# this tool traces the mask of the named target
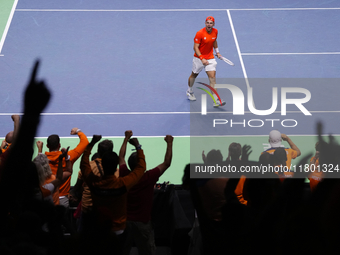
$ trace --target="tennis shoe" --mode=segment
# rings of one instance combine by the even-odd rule
[[[191,92],[187,91],[186,93],[188,97],[189,100],[191,101],[195,101],[196,99],[196,98],[193,92]]]
[[[215,101],[213,105],[214,108],[218,108],[219,106],[223,106],[227,103],[225,101],[221,100],[221,102],[218,100],[217,99],[215,104]]]

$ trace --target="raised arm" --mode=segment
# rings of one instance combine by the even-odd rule
[[[87,182],[88,175],[89,176],[92,172],[92,176],[93,174],[90,164],[89,156],[94,145],[101,140],[102,136],[100,135],[93,135],[93,137],[91,141],[87,146],[82,156],[80,166],[82,176],[85,182]]]
[[[34,137],[36,133],[40,118],[40,113],[44,110],[48,103],[51,95],[44,82],[44,81],[36,79],[39,65],[39,61],[36,61],[32,73],[30,80],[25,92],[24,99],[24,113],[17,136],[12,146],[11,146],[9,154],[5,162],[1,167],[2,167],[0,183],[0,190],[1,194],[9,194],[4,196],[0,213],[5,213],[5,217],[8,213],[7,206],[15,202],[17,197],[26,195],[28,190],[23,190],[22,187],[28,187],[24,183],[28,179],[24,177],[27,175],[27,168],[32,162]],[[0,218],[4,216],[0,214]]]
[[[37,141],[36,144],[38,149],[38,153],[42,153],[43,147],[43,142],[41,141]]]
[[[291,148],[292,149],[296,151],[297,152],[297,156],[300,156],[301,155],[301,151],[299,149],[292,141],[287,135],[283,134],[281,134],[281,138],[285,141],[287,141]]]
[[[69,146],[67,149],[63,148],[62,150],[61,148],[62,153],[59,157],[59,161],[58,168],[59,170],[60,163],[60,159],[61,161],[64,157],[65,158],[66,166],[65,170],[62,173],[62,178],[61,180],[63,184],[72,174],[73,172],[73,162],[68,154]],[[65,153],[66,151],[66,155]]]
[[[6,140],[3,140],[0,147],[1,151],[6,148],[7,144]]]
[[[246,162],[249,160],[249,155],[252,153],[251,146],[247,145],[244,145],[242,148],[242,152],[241,161]]]
[[[70,155],[70,160],[73,162],[75,162],[82,154],[86,148],[86,147],[89,143],[87,137],[79,128],[75,127],[76,128],[72,128],[70,134],[73,135],[78,135],[79,139],[80,139],[79,143],[76,148],[73,149],[69,151],[68,155]]]
[[[18,115],[12,115],[11,117],[14,123],[13,138],[13,140],[15,140],[17,136],[19,130],[20,122],[20,116]]]
[[[125,130],[125,137],[119,152],[119,165],[121,165],[126,164],[125,160],[126,150],[127,144],[129,140],[133,134],[131,130],[127,130],[126,132]]]
[[[137,151],[138,162],[136,168],[127,175],[123,177],[118,178],[123,181],[124,184],[127,189],[128,190],[136,184],[137,184],[140,179],[143,175],[146,168],[145,157],[142,149],[137,138],[133,138],[129,140],[129,143],[135,147]]]
[[[40,113],[44,110],[48,103],[51,95],[44,82],[36,79],[37,74],[39,65],[39,61],[36,61],[32,73],[30,81],[26,89],[24,97],[24,114],[22,118],[21,124],[19,129],[15,140],[12,146],[16,145],[12,150],[13,155],[16,153],[15,157],[20,156],[20,162],[16,162],[22,164],[32,160],[33,152],[33,147],[32,147],[37,128],[39,123],[40,117]],[[18,118],[14,116],[15,122],[18,122]]]
[[[206,161],[206,156],[203,149],[202,154],[202,158],[204,164]]]
[[[166,153],[165,152],[164,162],[162,164],[158,165],[159,170],[160,168],[160,173],[161,175],[170,167],[172,159],[172,153],[173,141],[173,137],[171,135],[167,135],[164,139],[167,144]]]

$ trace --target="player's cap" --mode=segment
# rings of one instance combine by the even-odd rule
[[[281,133],[277,130],[272,130],[269,134],[269,142],[272,148],[273,147],[280,147],[281,145],[282,138],[281,137]]]
[[[210,16],[209,15],[206,19],[206,21],[210,20],[214,22],[215,24],[215,20],[214,17]]]

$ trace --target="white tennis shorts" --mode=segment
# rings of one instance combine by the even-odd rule
[[[205,69],[205,71],[216,71],[216,67],[217,63],[215,59],[216,58],[210,59],[208,59],[209,65],[204,66],[199,58],[195,57],[193,59],[193,63],[192,72],[196,74],[197,74],[201,72],[204,67]]]

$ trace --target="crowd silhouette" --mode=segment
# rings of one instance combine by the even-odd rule
[[[145,158],[153,155],[145,155],[141,145],[131,130],[127,130],[118,154],[114,152],[112,140],[102,140],[102,136],[94,133],[90,141],[79,128],[71,128],[71,135],[79,135],[79,144],[73,149],[61,147],[59,136],[55,134],[48,137],[46,145],[49,151],[43,152],[43,141],[37,141],[38,155],[33,157],[34,140],[40,120],[40,115],[49,102],[51,95],[44,81],[36,78],[40,63],[36,61],[24,95],[23,116],[13,115],[14,129],[6,135],[1,144],[0,167],[0,188],[3,198],[0,207],[0,254],[129,254],[133,244],[137,247],[139,254],[157,254],[151,215],[155,185],[160,177],[171,165],[174,139],[170,134],[165,137],[166,149],[164,157],[156,167],[147,171]],[[340,237],[340,179],[328,169],[340,166],[340,147],[331,135],[326,143],[322,133],[322,123],[317,123],[318,142],[315,146],[315,155],[308,155],[299,160],[298,166],[303,166],[304,171],[282,171],[267,173],[255,178],[245,173],[209,179],[190,179],[190,164],[184,167],[182,188],[190,192],[197,218],[192,230],[190,248],[183,248],[183,254],[280,254],[338,254],[338,241]],[[269,141],[272,147],[264,152],[252,152],[250,146],[234,142],[230,143],[226,160],[218,149],[202,154],[203,164],[230,164],[237,167],[254,164],[261,164],[275,167],[288,168],[291,160],[301,155],[300,150],[287,135],[274,130],[269,134]],[[70,203],[77,203],[77,227],[70,222]],[[125,162],[126,150],[128,142],[135,148],[135,152]],[[71,190],[70,179],[72,174],[78,174],[77,184]],[[80,159],[80,173],[73,173],[73,163]],[[250,153],[257,153],[260,159],[255,162],[248,161]],[[98,152],[89,160],[92,149],[98,142]],[[282,147],[281,141],[287,141],[291,148]],[[306,178],[310,179],[310,187],[306,187]]]

